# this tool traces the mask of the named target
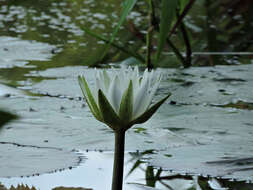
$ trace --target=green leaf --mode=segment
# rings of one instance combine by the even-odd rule
[[[98,106],[95,101],[93,96],[89,88],[88,84],[83,76],[78,76],[79,85],[80,85],[82,92],[91,111],[95,118],[100,121],[103,122],[103,121],[100,110],[99,110]]]
[[[10,121],[19,118],[15,115],[10,113],[0,110],[0,128],[4,125]]]
[[[125,123],[123,124],[128,124],[130,121],[132,117],[133,109],[133,87],[132,80],[130,80],[128,88],[126,90],[123,95],[121,102],[119,111],[119,115],[120,119]]]
[[[141,55],[136,52],[131,51],[133,50],[129,50],[123,46],[121,46],[113,42],[111,42],[103,36],[94,32],[83,26],[81,26],[81,29],[85,31],[88,35],[92,36],[97,39],[100,40],[104,41],[106,43],[110,43],[110,45],[123,52],[124,53],[128,54],[128,55],[133,57],[142,62],[145,62],[145,60]],[[96,56],[94,60],[94,58],[89,61],[88,60],[88,65],[94,65],[99,58],[99,56],[97,58]],[[103,47],[99,52],[103,52],[99,55],[103,54],[106,48],[107,47]],[[104,56],[103,57],[99,59],[102,60]],[[93,60],[93,64],[92,62]]]
[[[127,16],[134,6],[137,0],[126,0],[124,3],[123,7],[123,11],[121,15],[121,17],[117,25],[114,30],[109,42],[106,46],[105,49],[104,53],[101,58],[100,60],[102,60],[107,53],[111,45],[111,44],[114,40],[120,28],[120,27],[126,19]]]
[[[187,3],[188,5],[189,0],[179,0],[180,6],[180,11],[181,13],[184,9],[186,5]]]
[[[152,117],[152,116],[157,110],[168,98],[171,94],[170,92],[167,96],[152,106],[147,111],[137,118],[131,122],[130,126],[134,125],[135,124],[140,124],[145,122]]]
[[[173,20],[176,15],[176,9],[178,4],[178,0],[162,0],[162,4],[160,28],[158,43],[158,47],[156,57],[156,62],[157,62],[159,58],[165,44],[167,37],[168,34]]]
[[[98,99],[99,105],[103,119],[104,123],[105,123],[114,130],[116,130],[120,129],[121,125],[123,125],[118,116],[104,94],[103,93],[101,89],[99,89],[98,94]]]

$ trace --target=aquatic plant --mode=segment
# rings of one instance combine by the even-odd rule
[[[92,113],[96,119],[106,124],[114,131],[115,137],[115,143],[114,162],[112,186],[112,190],[122,190],[123,176],[124,155],[125,137],[125,132],[135,124],[140,124],[146,122],[168,98],[170,94],[165,97],[156,103],[151,105],[152,100],[161,80],[161,76],[158,72],[145,70],[142,77],[139,73],[138,67],[133,68],[123,69],[123,68],[119,71],[113,70],[111,74],[104,70],[100,70],[96,72],[95,81],[95,87],[91,90],[84,76],[78,76],[79,83],[85,99]]]
[[[106,44],[103,49],[102,53],[97,60],[91,65],[96,66],[98,62],[101,63],[105,58],[111,46],[112,46],[134,58],[143,63],[145,62],[146,66],[151,69],[155,66],[154,63],[158,63],[160,59],[163,50],[166,45],[171,48],[171,49],[182,64],[186,68],[191,66],[191,59],[192,53],[190,40],[183,22],[184,17],[186,16],[196,0],[188,0],[190,1],[182,0],[161,0],[161,2],[156,1],[152,0],[146,0],[147,6],[148,19],[146,29],[145,27],[146,32],[145,36],[142,36],[143,41],[145,41],[146,50],[144,59],[142,55],[137,52],[133,52],[124,46],[118,45],[114,41],[119,30],[127,18],[127,17],[138,1],[136,0],[126,0],[123,2],[122,11],[119,21],[114,29],[110,38],[108,39],[102,35],[94,32],[85,27],[81,27],[87,34],[105,42]],[[186,57],[184,57],[177,47],[173,43],[170,38],[175,32],[178,27],[182,35],[183,39],[186,49]],[[158,33],[157,42],[158,43],[154,43],[154,40],[156,40],[155,33]],[[157,49],[154,57],[152,56],[154,49]],[[139,35],[143,35],[139,31]],[[156,48],[154,44],[158,44]]]

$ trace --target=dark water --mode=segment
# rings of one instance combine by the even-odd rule
[[[31,0],[20,1],[10,0],[2,0],[0,3],[0,35],[3,39],[8,41],[7,37],[15,37],[17,41],[24,40],[40,42],[45,43],[52,46],[46,47],[42,53],[51,54],[51,59],[45,60],[32,59],[29,55],[33,53],[28,51],[17,59],[22,62],[22,65],[12,64],[9,62],[0,67],[1,77],[7,80],[9,84],[14,84],[20,80],[36,80],[24,76],[32,71],[44,70],[50,68],[69,66],[90,65],[96,63],[96,59],[102,54],[104,42],[88,35],[84,30],[84,27],[107,38],[109,38],[119,18],[121,7],[121,2],[109,0],[103,1],[80,0],[76,1],[66,0],[60,2],[56,0],[44,1],[40,0],[35,3]],[[247,8],[250,4],[239,4],[237,8],[236,5],[225,2],[221,5],[213,5],[207,6],[208,1],[201,1],[196,3],[190,13],[185,19],[185,23],[188,28],[189,38],[191,36],[192,52],[221,52],[226,54],[221,56],[217,55],[206,55],[195,53],[192,59],[196,65],[206,65],[225,64],[232,65],[244,63],[251,63],[252,55],[252,38],[251,31],[252,27],[251,12]],[[147,5],[142,1],[138,1],[136,6],[129,16],[128,21],[120,31],[116,39],[116,43],[126,48],[143,54],[145,45],[136,32],[143,36],[147,20]],[[105,60],[106,63],[122,61],[130,56],[112,48]],[[166,56],[159,63],[160,66],[171,67],[179,66],[180,63],[176,60],[175,56]],[[0,50],[2,56],[1,59],[4,59],[7,53],[12,55],[15,60],[16,45],[10,47],[6,44],[2,44]],[[182,52],[185,50],[184,45],[180,39],[176,35],[171,38]],[[219,6],[219,11],[214,11],[212,16],[208,15],[209,9],[214,9]],[[137,62],[135,61],[127,60],[129,64]],[[210,20],[208,27],[206,18]],[[219,20],[215,19],[215,15],[218,18],[223,17]],[[209,27],[215,31],[208,31]],[[209,33],[216,37],[208,36]],[[231,10],[226,10],[228,6]],[[209,42],[213,38],[217,39]],[[27,43],[23,45],[27,48]],[[247,53],[243,55],[239,54]]]

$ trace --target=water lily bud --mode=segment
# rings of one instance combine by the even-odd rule
[[[78,81],[86,101],[92,113],[96,119],[106,124],[114,130],[116,131],[121,130],[125,131],[135,124],[143,123],[149,119],[156,111],[166,100],[170,95],[170,94],[161,100],[151,106],[152,99],[160,83],[161,79],[161,74],[154,71],[148,72],[147,68],[142,76],[139,73],[138,67],[133,68],[135,69],[130,68],[126,69],[122,68],[118,71],[114,70],[109,74],[106,70],[100,71],[96,71],[95,82],[95,86],[92,90],[89,86],[84,76],[78,76]]]

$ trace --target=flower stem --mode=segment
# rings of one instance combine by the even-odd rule
[[[113,173],[112,184],[112,190],[122,190],[123,179],[124,163],[124,155],[125,137],[125,131],[115,131],[115,144],[114,161]]]

